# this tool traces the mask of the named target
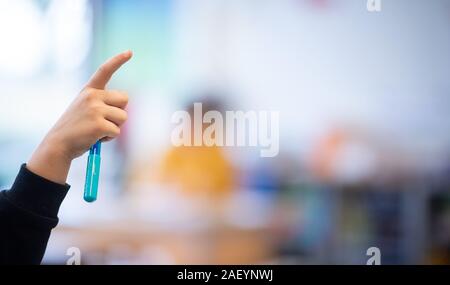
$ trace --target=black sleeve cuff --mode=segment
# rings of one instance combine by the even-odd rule
[[[27,169],[25,164],[23,164],[11,189],[5,193],[10,201],[17,206],[38,215],[50,218],[57,218],[59,208],[71,185],[66,184],[64,185],[53,182],[42,177],[36,174]]]

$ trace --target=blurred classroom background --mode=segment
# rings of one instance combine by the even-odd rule
[[[45,264],[66,264],[68,247],[79,247],[83,264],[363,264],[370,258],[365,253],[370,246],[380,248],[382,264],[450,264],[450,1],[382,0],[381,12],[367,12],[367,0],[129,0],[0,0],[0,87],[0,187],[10,187],[21,164],[27,160],[43,136],[70,103],[99,64],[116,53],[131,48],[135,56],[112,80],[110,87],[129,91],[129,118],[119,139],[103,146],[99,200],[90,205],[82,200],[86,155],[74,161],[68,182],[72,187],[61,208],[59,226],[53,231],[44,260]],[[259,148],[219,147],[173,148],[170,141],[172,113],[190,106],[197,99],[226,110],[274,110],[280,113],[280,154],[273,158],[260,158]]]

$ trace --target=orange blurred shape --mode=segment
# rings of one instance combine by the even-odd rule
[[[232,189],[233,180],[233,173],[231,165],[225,156],[222,150],[218,147],[208,147],[206,146],[192,147],[181,146],[172,148],[166,155],[163,161],[162,172],[162,177],[164,181],[174,183],[180,187],[185,192],[195,194],[204,194],[212,196],[220,196],[227,193]]]

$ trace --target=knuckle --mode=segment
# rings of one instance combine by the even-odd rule
[[[85,98],[84,96],[85,101],[89,104],[95,103],[98,99],[99,98],[99,94],[98,90],[97,90],[90,88],[85,91]]]
[[[115,104],[121,107],[122,106],[126,106],[128,103],[129,98],[127,93],[125,92],[119,91],[113,90],[115,91],[109,91],[111,96],[115,97],[114,98]]]
[[[103,107],[101,105],[92,103],[88,107],[88,111],[91,118],[101,118],[103,115]]]
[[[122,111],[121,113],[120,111],[120,120],[123,124],[126,120],[127,122],[128,116],[128,115],[126,111]]]
[[[95,120],[97,127],[101,130],[106,130],[107,128],[107,124],[105,119],[101,117],[97,117],[97,119]]]

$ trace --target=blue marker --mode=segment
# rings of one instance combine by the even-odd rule
[[[101,158],[100,154],[101,150],[101,142],[97,141],[90,149],[87,164],[86,175],[84,193],[84,200],[87,202],[94,202],[97,198],[98,187],[100,170],[100,166]]]
[[[100,168],[100,163],[101,159],[100,155],[101,149],[101,142],[97,141],[90,149],[87,163],[86,176],[84,191],[84,200],[87,202],[94,202],[97,198]],[[100,90],[104,90],[108,82],[116,71],[133,56],[131,51],[127,51],[113,57],[104,63],[91,78],[86,86],[87,87]]]

